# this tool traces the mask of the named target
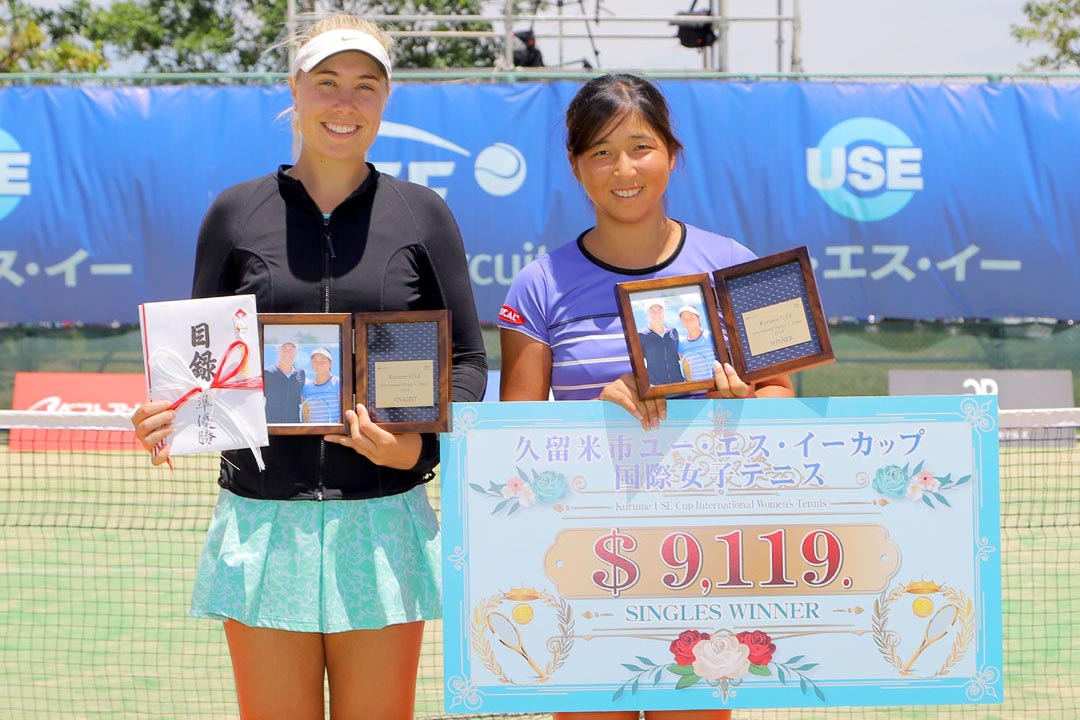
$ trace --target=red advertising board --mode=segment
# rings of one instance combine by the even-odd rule
[[[129,417],[145,397],[145,382],[142,374],[49,373],[16,372],[14,382],[13,409],[52,412],[112,413]],[[14,451],[90,450],[130,450],[139,448],[132,431],[110,430],[65,430],[42,428],[38,429],[11,429],[9,448]]]

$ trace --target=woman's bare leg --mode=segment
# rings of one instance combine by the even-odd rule
[[[235,677],[241,720],[324,720],[323,686],[325,667],[322,634],[307,633],[246,626],[234,620],[227,620],[225,627]]]
[[[366,718],[377,718],[381,720],[413,720],[416,682],[424,624],[420,621],[390,626],[377,630],[361,630],[323,635],[330,692],[330,720],[360,720]]]

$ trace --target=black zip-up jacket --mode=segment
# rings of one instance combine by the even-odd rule
[[[383,175],[369,164],[369,177],[333,211],[328,222],[300,182],[286,174],[287,165],[272,174],[227,188],[214,200],[199,230],[192,297],[255,294],[258,312],[342,312],[449,309],[451,314],[454,401],[481,401],[487,382],[487,364],[459,229],[445,202],[430,189]],[[323,441],[320,436],[270,436],[268,449],[264,449],[265,471],[259,472],[250,451],[224,451],[218,484],[239,495],[252,498],[283,500],[358,499],[396,495],[430,479],[438,460],[438,435],[425,433],[420,459],[413,469],[399,470],[376,465],[351,449]]]

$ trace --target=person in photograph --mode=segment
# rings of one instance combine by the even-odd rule
[[[638,332],[650,384],[658,385],[682,382],[684,378],[679,355],[679,336],[675,327],[668,327],[665,322],[665,305],[658,300],[649,303],[646,310],[648,322],[647,328]]]
[[[679,318],[684,331],[680,334],[678,348],[681,359],[683,371],[686,380],[699,380],[713,376],[713,363],[717,361],[711,333],[702,327],[699,311],[694,305],[686,304],[679,309]]]
[[[266,415],[268,423],[295,423],[300,421],[301,394],[306,378],[305,370],[295,365],[298,346],[296,340],[286,337],[277,344],[277,362],[272,366],[264,369],[263,378],[266,403]]]
[[[416,681],[425,621],[441,617],[440,530],[425,487],[440,459],[437,433],[390,433],[374,423],[363,403],[343,411],[344,435],[270,435],[261,472],[249,450],[223,452],[218,481],[221,489],[197,571],[191,609],[193,616],[223,621],[232,662],[241,720],[312,720],[324,718],[327,685],[331,718],[413,719]],[[307,24],[275,50],[293,55],[288,77],[296,151],[295,163],[223,190],[212,202],[199,230],[193,285],[195,298],[253,293],[261,313],[343,313],[448,309],[452,312],[452,400],[469,402],[483,399],[488,366],[459,228],[444,200],[433,190],[382,173],[367,160],[391,94],[391,36],[366,19],[337,13]],[[175,415],[164,402],[147,402],[132,417],[138,438],[147,451],[168,438]],[[166,451],[153,455],[154,465],[169,459]]]
[[[339,376],[332,373],[333,357],[328,349],[320,347],[311,352],[310,361],[315,376],[305,382],[302,392],[302,400],[301,421],[306,423],[323,424],[334,424],[341,421],[341,380]]]
[[[499,319],[502,359],[500,399],[504,401],[542,401],[552,393],[556,401],[600,399],[616,403],[637,418],[645,429],[657,428],[666,417],[665,398],[640,398],[633,376],[613,286],[619,282],[708,272],[752,259],[755,254],[733,240],[683,223],[666,215],[664,196],[681,147],[672,130],[667,103],[657,88],[645,79],[630,74],[610,74],[594,78],[583,85],[569,105],[566,116],[568,158],[574,174],[586,192],[596,216],[596,224],[569,243],[527,265],[513,280]],[[714,398],[792,397],[791,380],[782,375],[755,383],[744,382],[729,364],[712,363],[715,386],[707,395]],[[696,711],[646,711],[648,720],[729,720],[730,710],[715,709]],[[638,720],[638,711],[593,713],[554,713],[555,720]]]

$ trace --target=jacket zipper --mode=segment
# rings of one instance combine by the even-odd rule
[[[327,313],[331,312],[330,292],[331,272],[331,262],[336,256],[331,236],[330,221],[328,217],[323,217],[324,264],[324,308],[323,312]]]
[[[324,263],[324,312],[329,313],[331,306],[330,292],[331,262],[336,256],[332,242],[329,217],[323,216]],[[319,465],[318,484],[316,490],[316,499],[320,501],[324,500],[324,480],[326,453],[326,443],[325,439],[320,439],[319,452]]]

